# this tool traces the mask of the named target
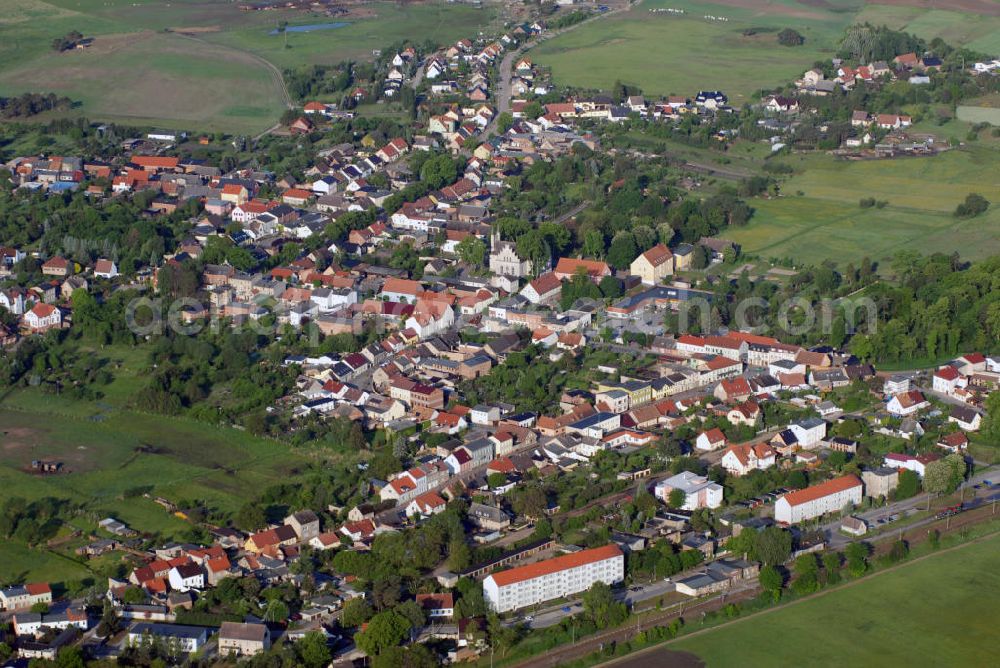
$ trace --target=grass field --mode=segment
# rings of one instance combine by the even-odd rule
[[[85,500],[91,506],[115,510],[126,506],[121,496],[130,489],[148,487],[152,492],[172,500],[202,499],[223,512],[234,511],[247,499],[247,490],[258,490],[285,479],[305,464],[305,458],[283,445],[257,439],[236,430],[215,427],[180,419],[121,411],[103,414],[95,410],[101,421],[74,416],[72,411],[62,412],[60,402],[27,390],[0,405],[1,450],[3,454],[0,479],[6,492],[32,498],[49,495]],[[62,460],[68,473],[41,478],[25,473],[23,469],[36,457]],[[46,407],[44,414],[12,407],[29,404]]]
[[[747,6],[760,5],[759,9],[684,0],[646,0],[630,11],[591,23],[552,39],[532,50],[532,59],[539,64],[551,67],[557,84],[607,90],[618,80],[641,87],[646,95],[693,95],[700,90],[724,90],[736,107],[764,88],[768,89],[799,76],[817,60],[833,56],[836,41],[852,16],[847,12],[837,12],[796,3],[739,3]],[[781,47],[776,42],[777,30],[792,26],[806,36],[806,43],[799,47]],[[650,8],[684,8],[687,14],[650,13]],[[704,19],[705,15],[729,18],[726,22]],[[744,36],[743,32],[751,27],[759,30],[754,36]]]
[[[756,211],[749,226],[729,229],[722,235],[742,245],[744,253],[814,263],[830,258],[839,263],[856,262],[865,256],[883,261],[904,248],[924,253],[958,251],[965,259],[978,259],[1000,252],[1000,206],[994,205],[984,215],[968,220],[955,219],[951,213],[969,192],[979,192],[987,197],[996,192],[996,147],[971,145],[933,157],[856,162],[840,161],[826,155],[793,156],[783,160],[803,171],[782,184],[783,196],[772,200],[757,199],[751,202]],[[859,199],[870,197],[889,202],[885,209],[859,208]]]
[[[375,2],[369,6],[376,14],[375,19],[343,19],[350,24],[338,29],[288,34],[288,49],[282,36],[266,34],[274,27],[272,22],[265,25],[245,25],[232,29],[202,35],[204,39],[254,53],[283,68],[317,63],[329,64],[347,60],[362,60],[371,58],[372,51],[402,40],[448,44],[464,37],[475,37],[481,29],[490,26],[496,15],[494,8],[486,7],[479,9],[473,6],[436,1],[430,2],[399,5],[387,2]],[[288,20],[291,25],[333,21],[338,22],[342,19],[308,19],[294,14]]]
[[[295,11],[241,12],[233,3],[208,0],[19,0],[0,20],[0,96],[27,92],[57,92],[81,103],[74,112],[95,119],[198,130],[216,130],[251,133],[271,127],[284,109],[279,70],[288,67],[369,58],[373,50],[403,39],[446,42],[474,35],[496,17],[496,11],[446,3],[441,0],[402,5],[381,1],[364,6],[365,16],[345,19],[350,25],[336,30],[289,34],[287,49],[284,38],[267,34],[282,20],[293,26],[336,21],[323,15]],[[55,53],[50,42],[73,29],[96,39],[86,50]]]
[[[91,572],[84,566],[70,559],[46,550],[32,549],[14,541],[3,541],[0,545],[0,564],[4,564],[0,572],[0,583],[31,581],[39,581],[58,583],[81,580],[90,576]]]
[[[96,530],[96,518],[114,516],[142,533],[159,535],[162,540],[181,540],[192,526],[138,493],[145,492],[179,503],[198,500],[214,511],[229,515],[266,487],[288,480],[309,465],[311,455],[234,430],[176,418],[137,413],[115,406],[115,394],[124,392],[133,383],[127,376],[110,387],[107,402],[74,401],[26,389],[9,394],[0,405],[0,498],[19,496],[29,500],[50,497],[66,499],[82,505],[87,515],[73,518],[72,525],[87,534]],[[0,583],[25,579],[39,579],[55,582],[79,582],[92,572],[73,558],[72,549],[87,542],[85,538],[76,538],[56,550],[29,547],[12,539],[0,544]],[[32,458],[56,459],[64,463],[64,473],[39,477],[27,471]]]
[[[967,46],[971,49],[993,54],[1000,52],[1000,16],[993,16],[919,7],[893,6],[873,4],[864,8],[858,16],[858,22],[869,22],[876,25],[886,25],[894,29],[907,31],[929,41],[936,37],[940,37],[951,44]]]
[[[990,54],[1000,52],[1000,16],[908,6],[905,0],[898,0],[889,5],[861,0],[717,0],[708,3],[689,0],[646,0],[627,12],[594,22],[548,41],[531,51],[534,62],[551,67],[557,84],[608,91],[616,81],[640,86],[646,95],[693,94],[699,90],[723,89],[737,105],[762,89],[770,89],[799,76],[817,60],[831,58],[847,24],[866,21],[905,30],[929,40],[940,36],[953,45],[964,45]],[[789,26],[807,37],[801,47],[783,47],[776,45],[776,32]],[[659,8],[684,9],[684,15],[648,11]],[[743,35],[747,29],[758,29],[754,36]]]
[[[853,586],[669,645],[671,650],[693,652],[709,666],[780,666],[785,665],[838,666],[850,665],[925,666],[992,665],[995,661],[995,629],[1000,620],[1000,607],[989,593],[1000,587],[1000,537],[996,537],[937,555]],[[780,641],[761,642],[780,628]]]

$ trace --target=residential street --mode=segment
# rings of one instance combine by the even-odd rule
[[[974,486],[988,480],[995,484],[1000,482],[1000,472],[995,467],[976,474],[964,483],[960,489],[964,490],[965,502],[969,503],[975,501],[979,504],[992,501],[996,498],[1000,498],[1000,488],[985,486],[981,489],[975,491]],[[928,500],[928,494],[920,494],[911,498],[853,515],[865,521],[871,526],[874,525],[880,517],[898,514],[902,515],[910,511],[926,509]],[[827,534],[830,549],[840,549],[854,539],[838,531],[842,520],[838,519],[823,524],[820,528]],[[932,522],[936,519],[932,516],[916,523],[901,525],[899,529],[912,529]],[[893,528],[895,524],[881,525],[888,528]]]

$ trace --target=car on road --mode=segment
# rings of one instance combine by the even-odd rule
[[[533,621],[534,621],[534,617],[529,615],[524,617],[524,621],[529,623]]]
[[[565,613],[570,613],[571,611],[571,607],[569,606],[565,606],[560,610]]]

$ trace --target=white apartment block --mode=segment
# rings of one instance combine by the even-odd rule
[[[863,484],[855,475],[847,475],[783,495],[776,501],[774,513],[775,520],[787,524],[794,524],[818,517],[828,513],[839,512],[847,506],[861,504],[863,493]]]
[[[600,581],[610,585],[620,582],[624,579],[624,555],[617,545],[612,544],[565,555],[492,574],[483,581],[483,591],[486,602],[495,612],[500,613],[520,609],[539,603],[572,595],[588,590],[593,584]]]
[[[724,487],[704,477],[689,471],[683,471],[669,478],[661,481],[654,487],[654,496],[667,504],[671,492],[677,488],[685,494],[685,500],[682,510],[693,510],[700,508],[716,508],[721,505],[724,497]]]

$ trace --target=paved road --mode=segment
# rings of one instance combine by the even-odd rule
[[[663,625],[682,614],[685,619],[690,621],[701,619],[706,612],[720,608],[728,602],[747,600],[758,593],[756,582],[742,584],[736,588],[699,601],[687,601],[660,612],[642,616],[636,625],[628,624],[590,636],[576,643],[559,646],[543,654],[526,659],[515,664],[520,668],[545,668],[559,666],[598,650],[608,643],[625,641],[633,637],[637,632],[655,625]]]
[[[408,85],[413,89],[416,90],[422,81],[423,77],[424,77],[426,60],[423,60],[418,66],[411,80]]]
[[[619,8],[603,13],[598,13],[585,21],[557,30],[544,33],[534,40],[529,41],[517,49],[507,52],[500,64],[498,74],[497,89],[495,97],[497,109],[497,113],[481,134],[486,138],[494,131],[500,114],[511,110],[512,91],[511,84],[512,68],[515,60],[542,42],[570,31],[596,20],[630,9],[633,6],[629,3]]]
[[[902,515],[911,511],[926,509],[930,495],[920,494],[915,497],[870,510],[853,514],[857,517],[864,520],[870,525],[880,526],[889,529],[895,529],[895,523],[877,525],[877,520],[882,517],[897,514]],[[987,501],[992,501],[994,497],[1000,498],[1000,486],[987,487],[977,490],[973,488],[987,479],[994,483],[1000,483],[1000,471],[992,467],[974,475],[960,487],[964,494],[966,503],[975,502],[977,505]],[[828,535],[828,544],[831,549],[840,549],[853,539],[839,532],[841,520],[837,519],[826,523],[819,527]],[[898,525],[900,530],[907,530],[935,522],[935,515],[918,522]]]
[[[925,386],[917,385],[918,389],[922,391],[923,393],[950,405],[961,407],[968,408],[976,412],[985,417],[986,413],[983,409],[969,404],[950,395],[933,390],[931,386]]]
[[[614,594],[616,600],[624,602],[631,608],[638,603],[652,599],[656,599],[676,591],[676,585],[672,582],[658,580],[651,583],[616,590]],[[566,616],[573,615],[583,612],[582,599],[576,598],[562,604],[546,608],[539,612],[527,613],[524,619],[531,618],[527,625],[533,629],[546,628],[560,623]],[[684,577],[681,573],[676,577]]]

